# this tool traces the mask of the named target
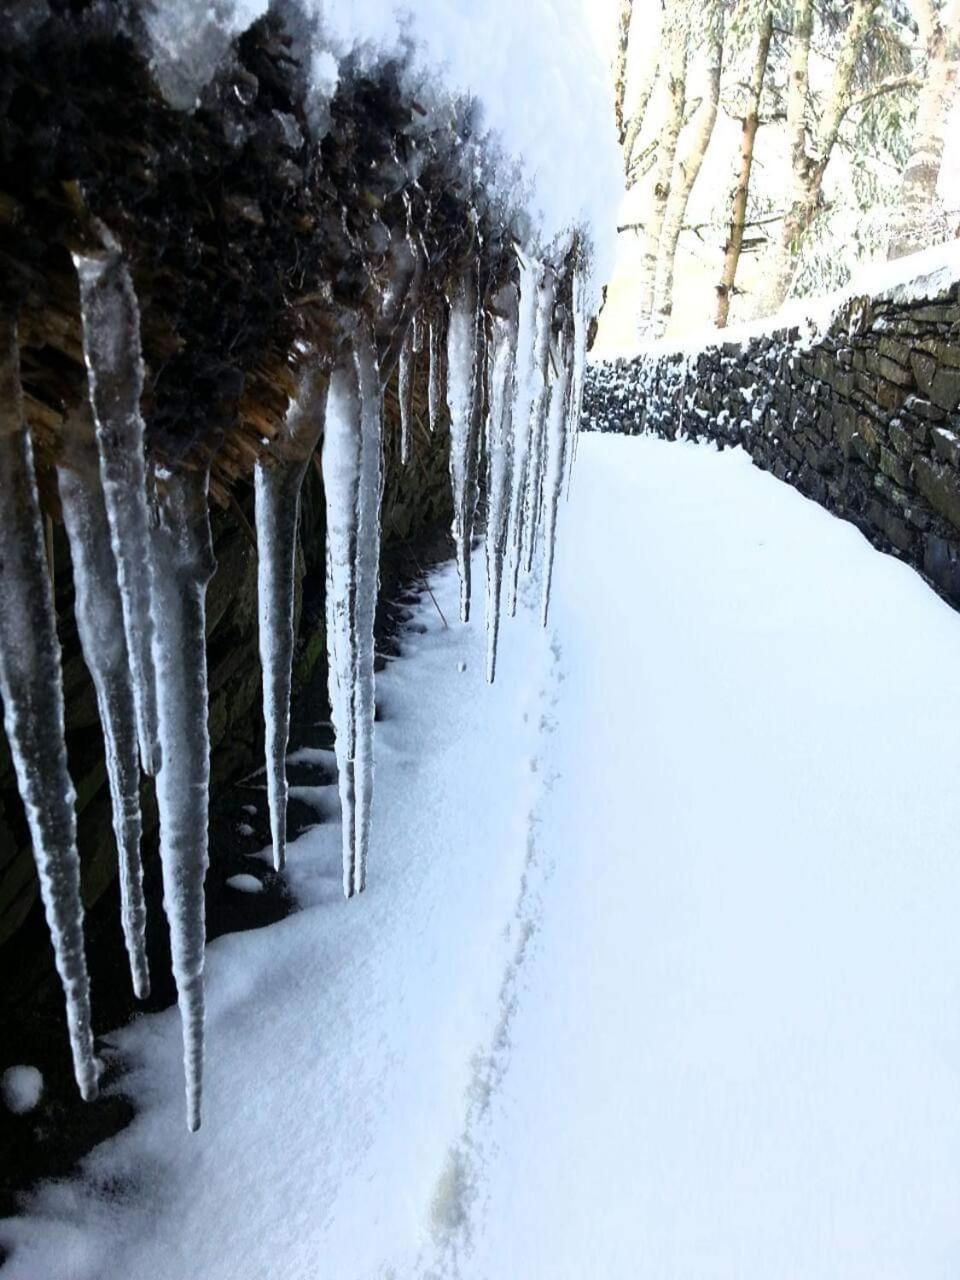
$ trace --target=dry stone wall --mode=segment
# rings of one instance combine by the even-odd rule
[[[801,325],[705,346],[696,352],[650,352],[633,360],[591,365],[585,390],[584,428],[702,439],[744,447],[756,464],[855,525],[879,548],[897,555],[922,573],[951,604],[960,609],[960,286],[939,274],[870,298],[850,298],[820,333]]]

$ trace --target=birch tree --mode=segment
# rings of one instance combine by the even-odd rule
[[[690,14],[687,0],[671,0],[664,16],[662,44],[666,47],[667,87],[667,114],[658,144],[654,183],[644,224],[644,245],[641,263],[637,309],[639,328],[645,332],[649,329],[652,315],[661,242],[670,194],[679,137],[683,124],[686,99],[686,79]]]
[[[617,44],[614,66],[614,85],[615,95],[614,106],[616,127],[619,143],[623,146],[626,130],[624,111],[627,83],[627,69],[630,31],[633,9],[633,0],[619,0]]]
[[[960,69],[960,0],[948,0],[942,9],[937,9],[936,0],[912,0],[925,52],[925,74],[921,82],[916,123],[911,152],[902,177],[899,208],[889,246],[889,258],[898,258],[944,238],[946,228],[937,197],[937,190],[949,117],[954,105]]]
[[[724,262],[717,294],[716,326],[722,328],[727,324],[731,299],[734,293],[737,274],[744,241],[750,187],[757,135],[759,129],[761,103],[773,33],[773,13],[769,4],[765,2],[760,13],[754,57],[752,61],[750,78],[747,86],[741,136],[739,168],[731,200],[730,219],[724,250]]]
[[[678,151],[668,197],[658,255],[651,330],[655,336],[662,336],[668,326],[672,312],[675,264],[679,239],[691,195],[712,137],[718,111],[723,61],[725,15],[721,0],[709,0],[704,12],[705,28],[705,81],[703,95],[691,122],[684,145]]]
[[[810,58],[814,24],[814,0],[794,0],[786,115],[790,163],[790,191],[780,237],[772,243],[763,307],[767,313],[777,310],[788,294],[803,237],[818,213],[824,176],[836,144],[842,122],[853,101],[852,89],[856,67],[879,0],[853,0],[836,59],[832,80],[818,122],[810,96]]]

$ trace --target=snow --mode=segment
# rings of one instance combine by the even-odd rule
[[[209,1054],[205,1128],[192,1140],[183,1132],[173,1012],[139,1019],[109,1039],[133,1064],[117,1085],[139,1100],[135,1122],[88,1157],[82,1182],[45,1186],[0,1236],[13,1251],[4,1276],[153,1280],[258,1276],[579,1280],[585,1277],[926,1280],[955,1275],[960,1254],[960,1047],[956,764],[960,745],[959,619],[915,574],[735,451],[592,433],[582,438],[546,632],[539,629],[537,584],[528,582],[492,687],[485,686],[483,628],[444,627],[429,601],[416,609],[402,659],[379,676],[377,872],[362,900],[342,901],[338,826],[325,822],[289,846],[288,873],[301,910],[267,929],[218,938],[208,952]],[[460,587],[452,565],[430,580],[442,608],[452,616]]]
[[[479,104],[478,142],[464,148],[464,170],[476,172],[527,218],[531,240],[546,249],[582,226],[590,236],[595,266],[594,301],[612,263],[616,240],[614,214],[622,192],[622,168],[616,143],[608,69],[590,30],[589,0],[483,0],[421,0],[413,7],[390,0],[356,0],[348,5],[303,0],[288,11],[300,14],[305,60],[311,70],[315,127],[328,119],[328,103],[348,63],[369,70],[392,58],[400,60],[403,82],[412,96],[441,119],[468,113],[471,99]],[[229,42],[268,10],[267,0],[223,0],[214,7],[206,0],[167,0],[162,6],[137,0],[155,70],[163,90],[176,107],[188,110],[227,54]],[[517,110],[517,85],[524,85],[523,110]]]
[[[227,878],[226,886],[240,892],[250,894],[255,894],[263,891],[263,883],[257,877],[247,873],[240,873]]]
[[[13,1114],[24,1115],[35,1109],[41,1100],[43,1089],[43,1075],[37,1068],[31,1065],[15,1065],[6,1069],[0,1078],[0,1094],[7,1109]]]
[[[683,338],[634,343],[617,350],[604,350],[603,361],[642,356],[690,355],[727,343],[745,344],[751,340],[795,327],[799,330],[798,347],[814,346],[829,330],[836,317],[854,300],[864,297],[904,305],[935,300],[960,282],[960,239],[890,261],[870,263],[860,269],[843,289],[812,298],[808,297],[790,300],[775,314],[719,329],[711,327],[690,330]]]

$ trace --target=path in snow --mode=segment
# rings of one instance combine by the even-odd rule
[[[400,1280],[460,1276],[465,1280],[928,1278],[954,1276],[960,1266],[960,865],[956,763],[960,756],[960,621],[913,573],[738,454],[637,438],[583,437],[562,533],[550,629],[542,634],[529,616],[504,629],[497,686],[484,689],[482,628],[444,630],[428,599],[405,643],[409,656],[378,678],[377,786],[368,893],[346,904],[340,896],[338,827],[328,822],[289,847],[290,875],[306,909],[267,930],[220,939],[210,948],[208,1106],[200,1134],[184,1133],[175,1014],[141,1020],[115,1040],[143,1064],[132,1075],[144,1107],[133,1126],[90,1158],[86,1184],[46,1189],[31,1216],[0,1228],[0,1239],[23,1245],[8,1267],[11,1278]],[[448,568],[433,587],[448,618],[456,617],[457,575]]]

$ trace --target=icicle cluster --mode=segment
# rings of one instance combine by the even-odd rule
[[[424,296],[426,249],[408,231],[392,238],[389,278],[372,313],[338,314],[339,340],[322,354],[302,340],[293,352],[300,380],[279,435],[265,446],[254,475],[266,777],[275,868],[284,867],[297,532],[303,477],[319,445],[327,515],[326,598],[330,698],[339,774],[344,894],[349,897],[364,889],[371,829],[375,703],[374,648],[384,474],[382,352],[396,339],[401,464],[410,460],[417,368],[424,360],[430,431],[449,420],[449,461],[462,621],[470,620],[473,533],[482,489],[485,500],[487,680],[495,680],[502,600],[515,612],[519,579],[542,553],[541,618],[548,620],[560,495],[572,463],[583,383],[586,324],[583,256],[577,239],[559,262],[520,253],[483,260],[480,245],[453,276],[448,297]],[[156,780],[164,903],[182,1024],[188,1128],[200,1125],[204,1044],[204,970],[209,761],[205,597],[215,567],[208,510],[209,458],[201,465],[150,466],[145,455],[139,310],[129,270],[108,230],[97,225],[102,248],[75,256],[89,396],[68,414],[57,441],[56,475],[73,566],[78,634],[94,685],[103,732],[120,874],[122,922],[134,990],[139,998],[149,993],[141,859],[140,771]],[[6,729],[27,814],[59,973],[63,983],[76,1076],[85,1099],[98,1088],[83,940],[74,792],[67,768],[60,658],[44,530],[21,391],[16,327],[8,320],[0,332],[0,672]]]
[[[449,301],[447,353],[447,401],[451,426],[450,465],[454,514],[453,529],[461,587],[461,620],[469,620],[471,593],[470,552],[481,450],[485,453],[487,680],[495,678],[504,577],[508,610],[515,614],[520,572],[531,573],[539,543],[543,547],[541,622],[548,623],[559,500],[565,478],[568,486],[580,416],[586,348],[585,265],[579,242],[575,242],[566,268],[570,278],[564,283],[554,266],[519,254],[518,282],[504,285],[481,307],[478,303],[471,273],[462,274]],[[482,412],[484,430],[476,429]]]
[[[118,856],[122,923],[134,991],[142,999],[150,990],[145,940],[146,915],[141,862],[140,774],[156,775],[165,909],[184,1031],[188,1127],[199,1127],[203,1052],[204,879],[206,870],[209,760],[204,600],[214,567],[207,504],[207,471],[164,472],[155,487],[147,468],[140,403],[143,381],[139,310],[128,270],[109,232],[100,226],[103,251],[75,257],[89,397],[66,416],[58,442],[56,471],[63,519],[71,553],[78,634],[95,689],[102,729]],[[10,320],[3,322],[0,451],[0,673],[6,729],[25,806],[58,970],[64,988],[75,1074],[83,1098],[95,1097],[97,1084],[83,938],[74,792],[66,760],[61,666],[45,540],[22,397],[16,328]]]

